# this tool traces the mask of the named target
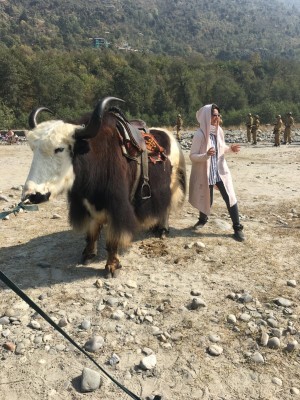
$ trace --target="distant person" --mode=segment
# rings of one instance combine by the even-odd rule
[[[189,201],[191,205],[199,210],[199,218],[197,222],[194,226],[194,230],[199,230],[207,223],[213,201],[213,190],[215,186],[219,189],[222,197],[225,202],[233,224],[234,234],[234,238],[238,241],[244,241],[243,227],[240,223],[237,202],[233,186],[231,175],[225,159],[224,154],[230,151],[236,153],[240,151],[240,146],[233,143],[230,147],[225,144],[224,133],[219,124],[220,110],[218,106],[214,104],[208,104],[199,109],[196,114],[197,121],[200,123],[200,127],[196,132],[193,138],[190,153],[190,159],[192,162],[192,168],[190,177],[189,194]]]
[[[253,123],[253,118],[251,113],[248,113],[247,117],[246,118],[246,125],[245,123],[247,130],[247,142],[250,143],[251,143],[251,130]]]
[[[257,132],[259,128],[260,124],[259,116],[257,115],[255,115],[253,119],[253,123],[251,128],[252,140],[252,144],[255,145],[257,144]]]
[[[14,142],[14,132],[11,130],[9,130],[6,135],[6,139],[8,144],[13,144]]]
[[[181,140],[182,139],[181,135],[181,131],[183,126],[183,120],[181,114],[179,114],[177,115],[176,124],[176,134],[177,140]]]
[[[284,123],[285,127],[284,134],[284,139],[283,144],[287,144],[287,143],[291,144],[291,130],[293,126],[294,128],[294,119],[292,116],[292,112],[288,112],[290,113],[287,113]]]
[[[276,117],[276,121],[275,121],[273,133],[275,136],[275,142],[274,146],[276,147],[280,146],[280,136],[282,132],[283,124],[283,122],[281,118],[281,115],[277,115]]]

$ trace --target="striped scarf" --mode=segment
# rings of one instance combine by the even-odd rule
[[[210,138],[211,146],[209,147],[214,147],[216,151],[215,155],[211,156],[210,163],[209,183],[209,185],[214,185],[218,182],[221,181],[221,178],[218,171],[218,163],[217,165],[218,157],[217,138],[216,134],[215,133],[215,127],[211,127],[210,134]]]

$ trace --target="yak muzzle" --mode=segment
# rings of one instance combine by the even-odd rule
[[[32,204],[39,204],[48,201],[50,197],[51,193],[49,192],[45,194],[42,194],[38,192],[39,193],[30,194],[26,195],[23,199],[23,201],[28,200]]]

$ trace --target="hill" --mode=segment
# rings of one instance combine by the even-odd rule
[[[1,0],[0,5],[0,36],[2,44],[9,48],[18,45],[26,45],[43,50],[52,48],[70,50],[92,47],[92,37],[103,37],[108,46],[114,48],[180,56],[195,53],[201,54],[205,58],[225,60],[232,59],[250,59],[254,53],[264,58],[283,57],[293,59],[300,59],[300,4],[299,0],[253,0],[249,1],[239,0],[191,0],[187,1],[175,0],[107,0],[99,2],[88,0],[65,0],[61,2],[57,0]]]

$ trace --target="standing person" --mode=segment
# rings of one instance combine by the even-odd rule
[[[253,118],[251,113],[248,113],[247,117],[246,118],[247,137],[247,142],[250,143],[251,143],[251,130],[253,123]]]
[[[292,112],[288,112],[284,122],[285,127],[284,134],[284,140],[283,144],[287,144],[287,143],[291,144],[291,129],[294,125],[294,119],[292,116]]]
[[[6,136],[8,145],[9,144],[13,144],[14,142],[14,132],[10,129],[7,133]]]
[[[273,132],[275,136],[275,142],[274,146],[276,147],[280,146],[280,136],[282,131],[283,123],[282,118],[281,120],[281,115],[277,115],[276,117],[276,121],[274,125],[274,129]]]
[[[257,131],[260,125],[259,115],[255,115],[253,120],[253,124],[251,129],[252,137],[252,144],[255,145],[257,144]]]
[[[239,144],[232,144],[230,147],[225,144],[224,134],[223,130],[219,125],[220,110],[218,106],[214,104],[210,104],[204,106],[197,111],[196,116],[197,120],[200,124],[200,128],[196,132],[193,138],[190,154],[190,158],[192,162],[192,166],[189,189],[189,200],[190,204],[199,210],[199,218],[193,229],[199,230],[207,223],[213,201],[213,189],[215,185],[218,188],[226,205],[233,224],[234,234],[234,238],[238,241],[244,241],[243,227],[240,223],[237,202],[233,186],[231,175],[225,159],[224,154],[230,151],[237,153],[240,149]]]
[[[180,113],[179,115],[178,113],[176,123],[176,128],[177,140],[181,140],[181,132],[183,124],[183,120]]]

